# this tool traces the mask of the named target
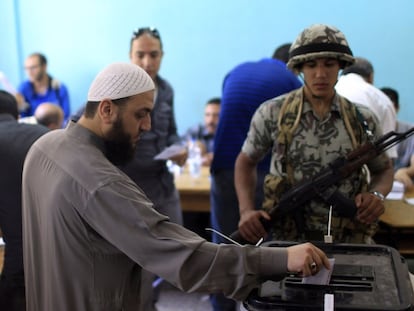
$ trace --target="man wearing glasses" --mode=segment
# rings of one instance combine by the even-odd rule
[[[171,221],[179,224],[183,223],[181,209],[178,192],[175,187],[173,175],[168,171],[165,160],[154,160],[154,156],[170,145],[180,142],[180,138],[177,133],[176,121],[174,116],[173,97],[173,90],[170,84],[158,75],[163,55],[163,47],[158,29],[146,27],[147,28],[140,28],[134,32],[130,42],[130,50],[129,54],[131,63],[135,64],[144,69],[152,79],[155,85],[154,104],[154,108],[151,114],[151,130],[145,133],[139,141],[137,145],[137,152],[134,159],[126,165],[121,168],[146,194],[154,204],[154,208],[161,213],[170,217]],[[185,162],[188,154],[184,151],[183,154],[170,159],[182,166]],[[146,293],[142,300],[147,299],[148,303],[152,303],[152,290],[149,289],[150,293]],[[150,287],[154,276],[150,275],[148,280],[143,280],[143,284],[149,284]],[[147,310],[150,310],[150,306],[148,306]]]
[[[29,79],[21,83],[18,89],[17,99],[19,103],[20,110],[20,114],[22,117],[33,116],[36,109],[39,105],[46,102],[53,103],[60,106],[64,112],[64,117],[65,121],[70,115],[70,106],[68,90],[64,84],[50,76],[47,71],[47,59],[42,53],[33,53],[26,58],[25,65],[25,70]]]

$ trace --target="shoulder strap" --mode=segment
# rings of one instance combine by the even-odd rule
[[[278,131],[277,140],[279,144],[284,146],[284,156],[281,163],[283,173],[287,178],[289,182],[293,183],[293,168],[288,159],[288,154],[289,147],[292,141],[294,132],[298,127],[303,109],[303,87],[289,93],[286,97],[282,105],[278,118]],[[345,127],[351,138],[352,146],[355,148],[361,144],[365,135],[369,135],[368,125],[361,112],[357,109],[356,105],[352,103],[344,97],[339,96],[339,103],[342,116],[343,116]]]
[[[279,143],[286,144],[290,144],[292,140],[293,134],[299,124],[301,115],[303,110],[303,91],[301,87],[300,89],[290,92],[286,97],[282,105],[281,109],[279,113],[278,122],[278,135],[277,139]]]
[[[298,127],[303,109],[303,88],[299,88],[299,89],[291,92],[287,95],[282,105],[281,109],[279,113],[278,122],[278,131],[277,140],[279,144],[284,146],[284,156],[281,162],[283,176],[284,174],[287,178],[289,183],[293,184],[293,168],[291,164],[288,160],[289,158],[287,154],[289,149],[289,146],[293,138],[293,134],[297,127]]]
[[[61,105],[62,103],[62,99],[60,93],[60,81],[56,79],[55,79],[51,76],[49,76],[49,86],[53,91],[54,89],[55,95],[56,96],[58,103],[56,104]]]
[[[357,106],[344,97],[339,96],[339,100],[341,112],[344,120],[345,126],[351,138],[352,144],[354,148],[358,147],[363,141],[364,136],[370,138],[372,134],[368,127],[368,125],[362,113],[358,110]]]

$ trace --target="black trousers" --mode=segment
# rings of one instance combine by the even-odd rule
[[[25,301],[25,297],[24,276],[17,276],[9,277],[2,275],[0,279],[0,310],[15,311],[26,311]]]

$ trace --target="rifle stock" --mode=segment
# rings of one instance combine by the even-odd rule
[[[265,230],[269,232],[273,224],[278,217],[295,211],[308,201],[318,196],[325,200],[326,202],[339,208],[338,212],[341,217],[353,217],[356,212],[356,207],[354,201],[342,195],[337,189],[336,184],[341,180],[347,177],[383,152],[414,134],[414,127],[407,131],[402,133],[397,133],[392,131],[382,136],[375,142],[367,142],[349,153],[348,155],[338,158],[313,177],[311,179],[300,182],[282,195],[277,205],[273,207],[269,213],[271,220],[267,220],[262,217],[260,220]],[[232,239],[242,244],[254,244],[243,238],[238,229],[230,235]]]

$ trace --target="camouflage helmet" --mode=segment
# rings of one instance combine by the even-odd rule
[[[341,68],[343,68],[354,63],[354,57],[346,39],[343,33],[335,27],[322,24],[315,24],[303,30],[299,35],[291,46],[289,53],[289,59],[287,66],[291,69],[297,71],[304,62],[324,57],[335,58],[341,61]]]

